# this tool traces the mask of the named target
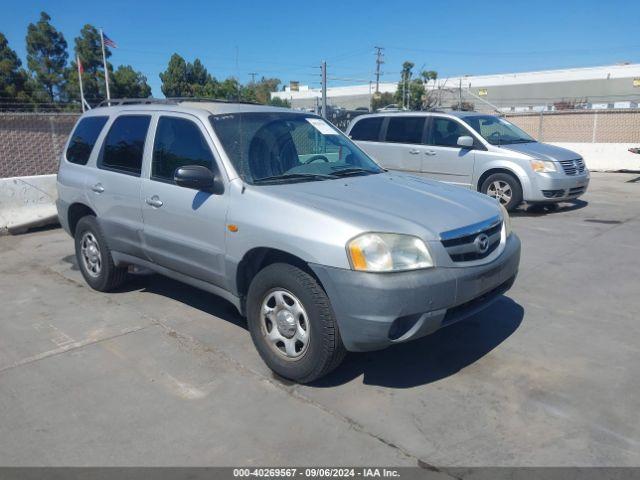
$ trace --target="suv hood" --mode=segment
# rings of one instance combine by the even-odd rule
[[[539,142],[532,142],[528,143],[524,143],[504,145],[500,146],[500,148],[510,150],[529,155],[536,159],[553,161],[570,160],[574,160],[581,157],[580,155],[570,150],[563,148]]]
[[[296,183],[263,187],[284,200],[317,211],[319,210],[360,230],[412,234],[428,240],[438,240],[440,233],[480,222],[502,214],[495,200],[473,191],[410,175],[387,172],[380,174],[321,181]]]

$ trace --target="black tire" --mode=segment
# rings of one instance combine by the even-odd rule
[[[522,192],[522,188],[517,178],[513,175],[506,173],[497,173],[491,175],[485,179],[481,186],[480,191],[485,194],[489,195],[489,187],[495,182],[503,182],[507,184],[511,190],[510,200],[506,203],[501,202],[507,211],[512,211],[522,203],[523,194]]]
[[[127,277],[127,269],[115,266],[110,250],[97,220],[94,216],[85,216],[78,221],[75,231],[75,243],[76,259],[80,270],[85,280],[91,288],[104,292],[110,291],[118,287],[123,284]],[[86,234],[91,234],[98,246],[101,259],[101,265],[98,274],[89,271],[87,263],[83,258],[81,243]]]
[[[309,383],[327,374],[338,366],[344,358],[346,351],[342,343],[335,317],[328,296],[313,276],[291,264],[275,263],[266,267],[257,274],[250,285],[247,297],[247,320],[252,339],[260,355],[269,368],[282,377],[301,383]],[[285,358],[284,354],[279,354],[268,340],[263,328],[262,304],[271,292],[279,289],[285,290],[295,295],[302,305],[308,317],[309,339],[304,354],[296,358]]]

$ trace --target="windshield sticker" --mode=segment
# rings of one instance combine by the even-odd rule
[[[306,120],[322,134],[325,135],[338,135],[338,133],[333,129],[324,121],[320,119],[314,118],[306,118]]]

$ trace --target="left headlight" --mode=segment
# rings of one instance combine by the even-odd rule
[[[387,272],[428,268],[433,266],[433,262],[427,246],[423,240],[411,235],[384,233],[365,233],[349,241],[347,245],[347,250],[351,266],[354,270],[374,272]]]
[[[508,212],[504,206],[500,203],[499,203],[502,213],[503,222],[505,227],[505,237],[509,237],[509,234],[510,236],[512,230],[510,217]]]

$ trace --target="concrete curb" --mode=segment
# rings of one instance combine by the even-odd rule
[[[56,174],[35,176],[6,178],[0,179],[0,235],[10,233],[21,233],[32,227],[41,226],[57,223],[58,221],[55,203],[57,197],[56,186]]]

